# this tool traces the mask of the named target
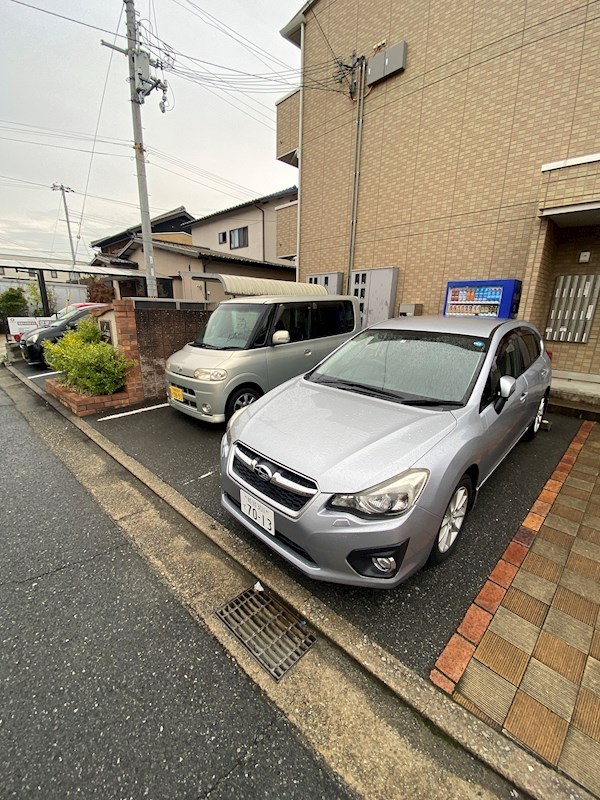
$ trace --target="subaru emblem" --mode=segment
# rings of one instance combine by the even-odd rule
[[[260,463],[254,466],[254,471],[257,476],[262,480],[266,482],[270,482],[272,478],[273,474],[270,468],[264,464]]]

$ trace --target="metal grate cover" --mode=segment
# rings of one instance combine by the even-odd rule
[[[265,592],[250,588],[219,609],[215,613],[265,669],[278,681],[291,669],[316,641],[315,636],[307,632],[301,622],[287,609]]]

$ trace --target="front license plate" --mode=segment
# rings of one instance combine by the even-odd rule
[[[270,534],[275,535],[274,515],[273,511],[261,502],[243,490],[240,490],[240,499],[242,512]]]
[[[179,402],[183,402],[183,391],[181,388],[171,385],[170,386],[170,394],[171,398]]]

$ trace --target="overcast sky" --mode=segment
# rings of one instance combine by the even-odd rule
[[[126,57],[101,45],[101,38],[126,48],[123,0],[22,0],[26,3],[104,30],[98,30],[36,10],[11,0],[0,0],[0,73],[4,76],[0,121],[0,253],[71,257],[60,191],[50,190],[54,182],[76,190],[67,196],[79,260],[90,257],[89,241],[139,223]],[[173,65],[163,73],[169,84],[168,101],[172,109],[163,114],[159,111],[160,91],[154,91],[142,106],[151,212],[154,216],[181,205],[196,217],[297,184],[297,169],[275,161],[275,103],[298,84],[299,51],[278,33],[303,5],[302,0],[136,0],[136,8],[155,54],[161,53]],[[257,57],[246,48],[261,48]]]

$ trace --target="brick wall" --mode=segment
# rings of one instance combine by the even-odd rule
[[[599,4],[576,0],[513,0],[509,3],[464,0],[433,4],[427,0],[372,0],[368,3],[317,1],[307,16],[304,57],[307,81],[316,80],[331,91],[306,91],[304,100],[300,253],[300,281],[313,272],[346,271],[348,260],[356,107],[344,84],[335,83],[332,53],[348,62],[353,52],[370,57],[374,43],[386,40],[389,46],[405,38],[408,43],[407,70],[366,90],[354,268],[400,267],[396,303],[423,303],[425,313],[441,313],[447,280],[513,278],[524,280],[523,310],[544,326],[556,266],[552,224],[540,221],[539,209],[551,204],[585,202],[600,197],[600,172],[597,164],[542,175],[541,165],[598,152],[599,126],[596,113],[600,80],[600,31]],[[598,361],[585,356],[589,366]]]

